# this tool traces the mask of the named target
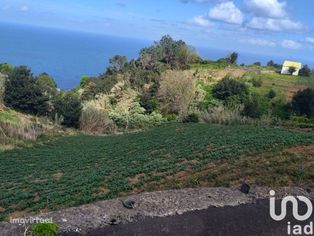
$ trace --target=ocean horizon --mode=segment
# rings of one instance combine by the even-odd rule
[[[0,63],[8,63],[14,66],[23,65],[30,67],[35,75],[45,72],[52,76],[57,83],[58,87],[65,89],[71,89],[79,85],[80,78],[83,76],[96,76],[104,72],[109,64],[109,59],[117,54],[126,56],[129,59],[137,58],[139,53],[140,49],[152,45],[153,41],[128,38],[64,30],[12,24],[0,23]],[[281,63],[286,59],[295,59],[277,56],[261,55],[239,51],[239,63],[251,64],[258,61],[263,64],[272,59],[277,63]],[[216,60],[225,56],[233,50],[226,49],[218,49],[199,47],[193,46],[203,58],[207,59]],[[314,62],[302,60],[302,63],[314,66]]]

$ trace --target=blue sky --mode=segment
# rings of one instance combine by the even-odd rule
[[[169,34],[178,39],[182,39],[193,45],[214,48],[235,50],[273,55],[286,53],[301,56],[310,60],[314,51],[314,22],[312,17],[314,13],[314,0],[308,0],[171,0],[49,0],[0,0],[0,21],[14,23],[35,25],[91,32],[103,34],[152,40],[158,40],[162,35]]]

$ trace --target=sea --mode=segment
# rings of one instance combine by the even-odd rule
[[[59,88],[64,89],[71,89],[79,85],[80,78],[83,76],[96,76],[104,72],[109,64],[109,59],[115,55],[124,55],[129,59],[137,58],[139,53],[140,49],[152,45],[153,41],[127,38],[97,34],[57,29],[45,28],[5,23],[0,23],[0,63],[8,63],[14,65],[26,65],[31,68],[34,75],[46,72],[54,78]],[[284,58],[277,58],[266,56],[239,52],[239,63],[249,64],[258,61],[265,63],[271,59],[275,59],[276,63],[281,63]],[[195,47],[196,49],[203,58],[214,60],[226,56],[232,50],[224,49],[226,50],[200,47]]]

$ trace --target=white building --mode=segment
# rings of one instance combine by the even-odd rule
[[[292,75],[290,74],[297,76],[299,75],[299,72],[302,67],[302,63],[298,62],[290,61],[285,61],[283,64],[283,65],[282,69],[281,74]]]

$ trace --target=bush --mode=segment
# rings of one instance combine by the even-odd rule
[[[304,65],[299,72],[299,75],[302,76],[308,76],[306,77],[310,76],[311,72],[311,69],[307,66],[309,65]]]
[[[261,87],[263,83],[262,79],[260,78],[253,78],[251,81],[252,85],[255,87]]]
[[[227,125],[240,124],[244,124],[246,123],[248,119],[244,117],[241,116],[241,107],[238,107],[233,109],[229,109],[221,105],[219,106],[209,108],[207,112],[202,113],[201,118],[204,122],[211,124],[222,124]]]
[[[195,95],[195,88],[194,83],[191,77],[187,73],[179,71],[168,71],[162,75],[162,78],[160,83],[160,87],[158,91],[158,98],[161,111],[165,114],[175,114],[181,117],[185,117],[188,113],[189,108],[192,102]]]
[[[292,105],[292,110],[298,115],[302,116],[306,116],[309,118],[314,118],[314,89],[311,89],[309,88],[302,91],[300,91],[293,97],[291,105]]]
[[[80,124],[79,120],[80,120],[81,113],[82,107],[81,102],[78,96],[78,95],[75,94],[71,92],[66,92],[65,94],[61,94],[57,96],[56,100],[54,102],[55,109],[52,115],[53,118],[57,116],[62,116],[63,120],[62,125],[64,125],[70,127],[78,128]]]
[[[194,113],[193,113],[189,115],[185,118],[184,117],[183,123],[197,123],[199,122],[199,118],[198,114]]]
[[[230,97],[234,96],[238,96],[239,97],[241,101],[243,101],[249,93],[249,90],[247,86],[243,83],[239,81],[232,79],[229,77],[225,77],[225,78],[217,83],[213,89],[213,96],[218,99],[222,100],[226,100]]]
[[[265,97],[259,95],[254,93],[245,101],[244,109],[243,110],[242,115],[253,118],[261,118],[262,116],[267,114],[269,109],[269,104]]]
[[[272,89],[271,89],[266,96],[267,98],[272,99],[276,97],[277,95],[276,91]]]
[[[53,236],[57,235],[58,227],[58,225],[49,223],[39,223],[37,224],[33,224],[31,227],[31,236]]]
[[[109,114],[110,117],[118,127],[125,130],[132,129],[139,129],[147,127],[154,126],[161,124],[164,120],[162,116],[155,112],[150,113],[152,114],[145,114],[145,109],[141,107],[139,103],[135,102],[136,103],[133,103],[129,111],[128,112],[114,111]]]
[[[89,133],[98,134],[111,134],[115,132],[116,128],[114,122],[110,119],[109,114],[105,111],[97,109],[93,107],[90,106],[83,109],[82,112],[80,119],[80,129],[85,132]]]
[[[177,116],[174,114],[167,114],[163,117],[168,121],[176,121],[177,120]]]

